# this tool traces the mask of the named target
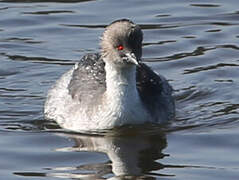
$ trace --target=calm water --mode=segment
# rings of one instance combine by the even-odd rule
[[[239,178],[239,81],[239,0],[207,0],[195,1],[191,0],[133,1],[107,1],[53,0],[49,1],[31,0],[0,0],[0,154],[0,179],[15,180],[35,179],[50,180],[62,178],[67,179],[148,179],[178,179],[209,180],[214,179],[221,180],[230,179],[234,180]],[[156,71],[166,76],[175,89],[177,108],[177,118],[167,127],[128,128],[120,131],[109,132],[107,136],[71,134],[60,129],[53,123],[44,121],[42,110],[47,91],[57,78],[85,53],[99,51],[99,37],[108,23],[126,16],[141,25],[144,32],[144,61]],[[119,132],[125,136],[118,136]]]

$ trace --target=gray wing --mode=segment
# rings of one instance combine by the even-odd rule
[[[153,114],[154,118],[156,121],[161,120],[166,121],[170,119],[174,116],[174,111],[175,109],[174,104],[174,100],[172,96],[172,88],[167,81],[163,76],[157,74],[153,71],[147,65],[143,63],[140,63],[140,66],[137,67],[137,88],[139,92],[141,99],[150,113]]]
[[[91,102],[95,100],[105,92],[106,88],[105,80],[105,76],[104,63],[99,54],[95,53],[91,53],[84,56],[79,62],[76,66],[73,72],[72,77],[68,86],[69,92],[73,99],[77,99],[82,102],[87,103]]]

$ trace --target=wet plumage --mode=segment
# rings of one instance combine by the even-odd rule
[[[47,100],[45,104],[45,112],[46,118],[56,120],[62,127],[76,131],[87,130],[107,129],[127,124],[140,124],[148,122],[157,123],[166,122],[174,116],[174,101],[172,97],[172,89],[164,77],[158,75],[154,72],[145,64],[141,62],[142,46],[142,32],[138,26],[128,20],[118,20],[109,25],[103,35],[101,43],[101,53],[94,53],[85,55],[69,72],[65,73],[52,89],[49,92]]]

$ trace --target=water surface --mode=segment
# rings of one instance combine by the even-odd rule
[[[239,92],[238,68],[239,64],[239,13],[238,8],[239,2],[235,0],[221,1],[210,0],[196,1],[189,0],[153,1],[87,1],[73,0],[69,1],[59,0],[46,1],[34,0],[0,0],[0,7],[0,158],[0,173],[2,179],[14,180],[37,179],[53,180],[61,178],[66,179],[190,179],[198,180],[225,179],[239,179],[239,159],[238,155],[239,143]],[[130,127],[119,131],[112,131],[105,136],[93,135],[73,134],[58,128],[54,123],[45,121],[43,115],[43,106],[47,91],[57,78],[67,70],[86,53],[99,51],[99,39],[106,25],[119,18],[127,18],[131,19],[142,27],[144,35],[143,60],[157,72],[163,74],[170,82],[174,88],[177,107],[177,116],[168,127]]]

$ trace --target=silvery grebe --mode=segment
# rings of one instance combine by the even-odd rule
[[[51,119],[56,121],[61,127],[75,131],[91,131],[107,129],[129,124],[160,123],[166,122],[173,117],[175,113],[174,100],[172,96],[172,89],[164,77],[155,73],[145,64],[141,62],[143,34],[139,26],[127,19],[122,19],[113,22],[107,27],[103,34],[101,41],[101,53],[94,53],[85,55],[72,69],[64,74],[49,91],[45,104],[44,111],[46,119]]]

